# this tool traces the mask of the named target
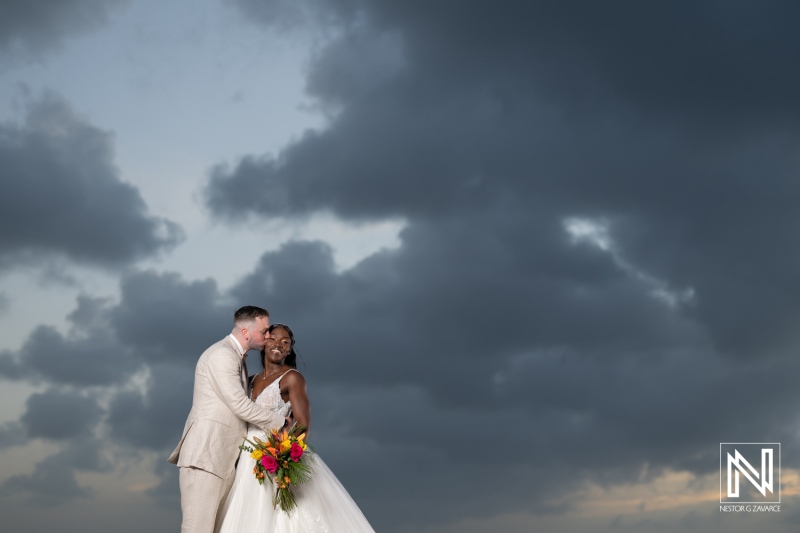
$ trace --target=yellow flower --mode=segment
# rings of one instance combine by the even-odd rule
[[[291,447],[291,442],[287,439],[286,439],[281,442],[281,452],[283,452],[288,451]]]
[[[263,456],[264,455],[262,451],[257,449],[250,454],[251,458],[255,459],[256,461],[260,460]]]

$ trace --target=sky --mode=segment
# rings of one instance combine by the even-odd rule
[[[800,328],[800,73],[798,69],[800,4],[792,1],[550,2],[303,0],[40,0],[3,2],[0,12],[0,511],[7,531],[78,533],[174,532],[181,522],[176,468],[165,460],[178,441],[190,407],[194,364],[204,349],[231,331],[233,311],[243,305],[260,305],[294,330],[311,401],[315,446],[378,531],[390,533],[573,532],[791,532],[800,524]],[[720,443],[781,443],[782,506],[779,513],[723,513],[719,509]]]

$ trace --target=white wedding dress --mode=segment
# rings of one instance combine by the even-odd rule
[[[234,480],[216,527],[216,533],[357,533],[374,531],[356,504],[335,476],[318,455],[314,454],[313,470],[310,480],[293,488],[297,507],[288,513],[273,507],[274,486],[266,479],[264,485],[259,485],[252,471],[256,463],[244,449],[240,454]],[[261,392],[254,402],[264,405],[279,415],[276,419],[281,420],[290,412],[291,404],[282,400],[279,383],[285,373]],[[248,429],[248,438],[256,437],[265,439],[264,431],[250,425]]]

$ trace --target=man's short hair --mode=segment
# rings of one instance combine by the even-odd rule
[[[255,306],[244,306],[237,310],[234,315],[234,325],[239,325],[252,322],[258,318],[265,317],[269,317],[269,312],[263,308]]]

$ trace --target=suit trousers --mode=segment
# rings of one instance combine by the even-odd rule
[[[182,520],[181,533],[213,533],[218,512],[221,508],[223,501],[230,489],[234,476],[234,470],[224,479],[208,472],[194,467],[179,467],[179,479],[181,498]]]

